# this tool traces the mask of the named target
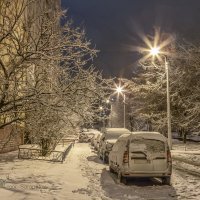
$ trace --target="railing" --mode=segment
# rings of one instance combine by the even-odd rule
[[[58,143],[60,144],[64,145],[63,146],[68,143],[73,143],[74,144],[75,143],[75,139],[68,138],[65,138],[61,139],[62,140]]]
[[[21,159],[28,159],[43,160],[57,162],[62,162],[65,160],[66,156],[74,144],[74,141],[70,141],[67,139],[62,141],[63,147],[66,143],[68,144],[66,148],[63,151],[55,150],[50,151],[46,152],[46,156],[42,156],[42,152],[44,155],[44,150],[38,147],[37,148],[33,147],[26,147],[26,144],[24,148],[23,144],[22,146],[19,146],[18,153],[18,158]]]

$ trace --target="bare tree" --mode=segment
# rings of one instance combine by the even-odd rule
[[[90,123],[96,116],[96,109],[95,105],[98,100],[104,98],[106,83],[92,65],[92,60],[96,55],[97,51],[91,47],[91,43],[86,39],[85,32],[78,28],[74,28],[72,22],[68,20],[65,25],[59,27],[59,20],[66,14],[57,9],[53,13],[46,9],[42,8],[37,14],[29,10],[40,1],[36,0],[29,1],[22,0],[11,3],[7,0],[2,0],[0,8],[0,47],[5,50],[0,52],[0,78],[1,82],[0,99],[0,109],[1,119],[0,128],[12,123],[22,123],[25,127],[28,139],[32,142],[38,143],[45,149],[53,148],[62,136],[67,132],[67,128],[82,124],[86,120]]]

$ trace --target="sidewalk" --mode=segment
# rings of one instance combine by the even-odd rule
[[[76,145],[69,153],[66,159],[63,164],[56,162],[57,163],[42,161],[44,160],[21,160],[17,159],[17,151],[3,154],[5,155],[0,155],[0,195],[0,199],[13,200],[13,199],[18,200],[24,199],[29,200],[36,200],[34,199],[43,200],[62,200],[66,199],[71,200],[81,199],[82,200],[92,200],[86,193],[85,189],[89,183],[88,178],[84,174],[80,166],[81,166],[82,157],[88,156],[90,148],[84,149]]]

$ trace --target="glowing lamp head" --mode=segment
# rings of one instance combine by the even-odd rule
[[[155,56],[159,54],[159,48],[157,47],[153,47],[152,49],[151,47],[150,54],[154,56]]]
[[[121,87],[117,87],[116,89],[117,93],[122,93],[122,88]]]

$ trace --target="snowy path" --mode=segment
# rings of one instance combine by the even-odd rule
[[[63,164],[57,163],[53,163],[44,161],[20,160],[16,159],[17,152],[13,152],[8,154],[0,155],[0,199],[4,200],[17,200],[21,199],[30,200],[36,199],[61,200],[159,200],[177,200],[175,199],[186,200],[191,199],[196,200],[200,199],[200,181],[199,177],[192,176],[181,171],[175,170],[173,174],[172,186],[165,186],[161,185],[160,181],[155,179],[150,180],[144,179],[136,179],[129,181],[128,185],[121,184],[117,183],[116,175],[108,173],[108,166],[103,164],[89,146],[89,144],[81,143],[77,143],[72,149]]]
[[[77,146],[76,148],[71,150],[64,163],[54,163],[45,161],[33,160],[18,160],[16,157],[18,152],[13,152],[8,154],[4,154],[4,157],[0,159],[0,176],[2,188],[0,188],[0,199],[13,200],[23,199],[30,200],[37,200],[41,199],[56,200],[64,199],[69,200],[91,200],[83,193],[85,193],[84,189],[87,184],[88,186],[88,179],[83,177],[80,165],[80,162],[82,155],[87,155],[89,149],[85,148],[80,148]]]

